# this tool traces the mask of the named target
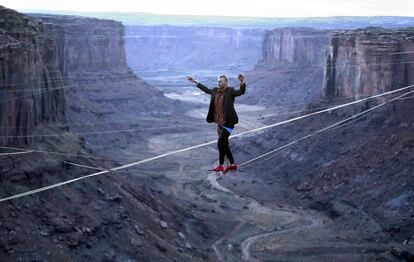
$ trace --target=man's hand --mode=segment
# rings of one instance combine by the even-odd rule
[[[198,82],[196,80],[189,76],[187,76],[187,80],[193,83],[198,84]]]
[[[242,83],[240,84],[244,83],[245,79],[245,76],[243,74],[239,74],[238,76],[238,80]]]

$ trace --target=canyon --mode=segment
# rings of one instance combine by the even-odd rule
[[[116,171],[22,198],[0,203],[0,256],[9,260],[189,261],[262,261],[267,260],[316,261],[411,261],[414,255],[413,198],[413,110],[412,96],[402,97],[362,117],[355,118],[322,133],[315,133],[325,127],[387,101],[398,94],[296,121],[261,132],[230,139],[231,146],[240,166],[238,175],[218,176],[207,171],[217,160],[216,148],[205,147]],[[240,123],[235,130],[235,134],[357,99],[414,84],[412,58],[414,32],[412,28],[387,29],[369,28],[355,30],[298,28],[257,29],[155,26],[123,26],[120,22],[93,18],[38,14],[26,15],[1,7],[0,34],[0,71],[3,75],[2,99],[18,100],[1,105],[0,121],[5,128],[2,145],[36,151],[28,154],[4,156],[0,165],[2,198],[8,196],[189,147],[216,139],[214,127],[203,124],[207,107],[192,85],[182,79],[188,71],[210,86],[218,72],[244,72],[248,78],[247,94],[237,99]],[[249,164],[244,163],[289,143],[293,144]],[[15,94],[29,88],[30,101]],[[191,99],[186,102],[186,92],[179,91],[186,85]],[[224,48],[214,40],[218,37],[225,42]],[[15,151],[3,148],[2,153]],[[174,93],[179,99],[170,99]]]

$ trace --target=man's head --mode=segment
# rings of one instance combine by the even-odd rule
[[[217,77],[217,87],[221,89],[227,88],[228,86],[228,80],[227,76],[223,75],[221,75]]]

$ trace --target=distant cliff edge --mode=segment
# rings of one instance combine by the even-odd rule
[[[0,131],[0,145],[15,144],[26,144],[31,142],[30,136],[33,128],[41,124],[64,120],[65,112],[65,99],[62,88],[64,83],[57,61],[57,49],[53,40],[45,34],[43,24],[14,11],[0,6]]]
[[[331,98],[337,97],[354,98],[358,98],[362,96],[368,96],[414,84],[414,28],[398,29],[367,28],[365,29],[344,31],[335,33],[332,37],[330,51],[326,59],[326,69],[324,83],[324,96]]]

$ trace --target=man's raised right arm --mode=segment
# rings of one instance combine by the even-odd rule
[[[208,94],[211,94],[212,92],[212,90],[202,84],[198,82],[194,79],[191,77],[187,76],[187,80],[191,82],[196,84],[197,87],[203,91]]]

